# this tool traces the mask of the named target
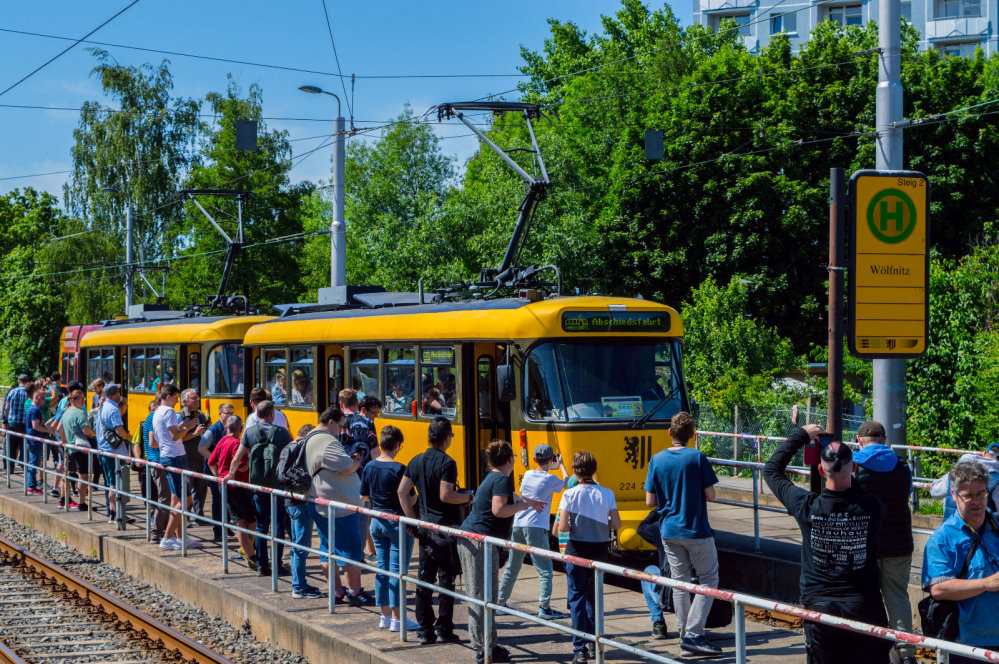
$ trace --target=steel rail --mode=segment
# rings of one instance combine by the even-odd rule
[[[160,642],[165,650],[178,653],[184,661],[213,664],[234,664],[232,661],[143,612],[102,590],[85,580],[5,538],[0,537],[0,556],[14,561],[55,582],[106,612],[114,615],[121,621],[151,640]],[[12,653],[5,652],[5,648],[0,643],[0,656],[13,664],[23,664],[23,660]]]
[[[3,643],[0,641],[0,664],[29,664],[25,660],[19,657],[16,653]]]

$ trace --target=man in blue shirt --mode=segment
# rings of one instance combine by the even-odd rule
[[[714,486],[718,480],[707,457],[698,450],[685,447],[694,434],[694,422],[690,413],[680,412],[671,419],[670,430],[673,446],[657,454],[651,459],[645,485],[647,505],[659,511],[661,536],[673,579],[690,582],[696,569],[700,585],[718,588],[718,559],[712,531],[708,521],[707,502],[715,499]],[[722,650],[705,639],[704,627],[712,602],[710,596],[698,595],[692,601],[688,592],[674,588],[673,595],[682,651],[687,654],[718,655]]]
[[[12,432],[7,438],[8,442],[6,457],[13,459],[20,459],[23,439],[19,436],[13,434],[18,433],[22,434],[26,433],[25,406],[27,398],[25,387],[30,378],[25,374],[21,374],[18,378],[18,386],[9,391],[5,398],[3,417],[3,421],[7,423],[7,429]],[[6,471],[7,463],[5,458],[3,467]]]
[[[932,535],[925,546],[921,586],[936,599],[957,601],[959,610],[957,643],[999,651],[999,622],[995,619],[999,612],[999,527],[994,514],[987,508],[989,472],[984,465],[974,462],[956,464],[949,473],[951,490],[957,509]],[[975,661],[969,658],[951,655],[950,662],[956,664]],[[966,574],[961,574],[973,547]]]
[[[26,411],[27,433],[29,437],[50,438],[55,434],[46,424],[47,418],[44,410],[45,390],[36,385],[32,384],[28,386],[27,393],[32,402]],[[37,474],[44,466],[44,457],[43,442],[36,440],[28,440],[26,446],[29,467],[26,472],[26,490],[28,494],[42,494]]]

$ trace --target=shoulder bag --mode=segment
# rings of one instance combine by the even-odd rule
[[[953,642],[958,638],[958,627],[959,609],[956,601],[936,599],[929,595],[918,602],[918,607],[923,635],[930,637]],[[976,536],[973,544],[966,558],[958,578],[964,578],[967,573],[972,558],[980,542],[980,538]]]

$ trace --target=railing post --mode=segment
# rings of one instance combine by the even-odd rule
[[[485,603],[482,607],[483,612],[482,629],[484,658],[487,663],[492,662],[492,653],[493,645],[491,635],[491,629],[493,618],[492,610],[486,604],[492,600],[492,566],[493,552],[492,547],[487,541],[482,541],[483,551],[483,599]]]
[[[334,522],[334,509],[332,505],[327,505],[328,553],[328,581],[329,611],[331,614],[335,613],[335,577],[337,573],[333,557],[335,537]]]
[[[746,664],[746,642],[745,619],[745,609],[744,604],[740,601],[734,601],[734,619],[736,660],[736,664]]]
[[[604,621],[604,575],[603,571],[595,568],[594,573],[594,650],[595,660],[597,664],[603,664],[604,660],[603,645],[601,639],[603,635]]]
[[[152,521],[152,495],[151,488],[152,484],[151,475],[152,468],[147,464],[145,464],[144,482],[145,486],[145,498],[144,503],[145,507],[146,537],[147,542],[151,540]]]
[[[913,452],[911,449],[907,449],[907,454],[911,477],[921,477],[921,471],[919,459]],[[919,513],[919,490],[913,490],[910,495],[912,513]]]
[[[939,649],[937,649],[937,664],[949,664],[949,653],[946,652]]]
[[[10,454],[10,440],[14,433],[7,433],[4,437],[4,462],[6,473],[6,488],[11,489],[11,466],[14,464]]]
[[[42,453],[39,465],[38,472],[41,476],[43,503],[48,504],[48,490],[46,469],[48,442],[44,439],[42,442]]]
[[[229,570],[228,539],[229,532],[226,524],[228,523],[227,514],[228,509],[227,506],[228,488],[227,483],[228,477],[222,479],[220,494],[221,506],[222,540],[223,574],[228,574]]]
[[[406,595],[406,587],[403,578],[408,571],[408,565],[404,567],[407,538],[408,535],[406,525],[400,521],[397,522],[398,528],[398,541],[399,553],[398,557],[399,561],[398,595],[400,622],[400,641],[405,642],[407,638],[407,617],[406,610],[407,606]]]
[[[119,531],[124,531],[126,526],[126,520],[124,512],[124,503],[121,491],[121,461],[119,456],[114,456],[114,478],[116,517],[116,526]]]
[[[276,592],[278,587],[278,576],[280,561],[278,557],[277,538],[277,523],[278,519],[277,510],[277,495],[271,492],[269,495],[270,519],[270,540],[269,545],[270,549],[271,569],[271,583],[272,591]]]
[[[60,446],[62,453],[63,477],[63,492],[62,496],[64,509],[67,513],[70,510],[69,505],[72,495],[72,491],[69,482],[68,466],[69,464],[69,448],[67,447]]]
[[[182,557],[187,557],[187,540],[186,531],[187,509],[188,483],[188,478],[186,474],[181,472],[181,495],[180,518],[181,533],[180,535],[182,547],[181,549]]]
[[[93,497],[94,491],[97,485],[95,481],[93,470],[93,464],[94,458],[93,451],[92,449],[87,452],[88,474],[88,482],[87,480],[88,488],[87,496],[88,510],[88,521],[93,521]]]
[[[28,496],[28,490],[27,475],[28,471],[27,456],[27,449],[29,442],[25,436],[22,436],[22,443],[21,454],[23,463],[22,464],[22,481],[24,496]]]
[[[759,513],[759,482],[758,469],[754,467],[751,471],[753,491],[754,529],[754,545],[756,553],[761,551]]]

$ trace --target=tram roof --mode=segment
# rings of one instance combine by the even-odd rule
[[[118,323],[88,332],[81,343],[81,347],[91,347],[115,345],[130,345],[148,343],[199,343],[207,341],[218,341],[242,339],[247,329],[256,324],[271,320],[273,316],[234,316],[198,317]]]
[[[370,309],[354,309],[303,313],[272,320],[252,327],[246,332],[245,343],[249,345],[276,344],[317,343],[361,340],[496,339],[528,339],[544,337],[566,337],[595,336],[592,332],[582,334],[562,331],[562,313],[571,311],[603,313],[618,312],[668,312],[670,319],[669,330],[650,333],[628,332],[606,332],[604,336],[680,337],[683,333],[682,323],[675,309],[647,300],[598,296],[566,296],[534,302],[519,298],[461,301]]]

